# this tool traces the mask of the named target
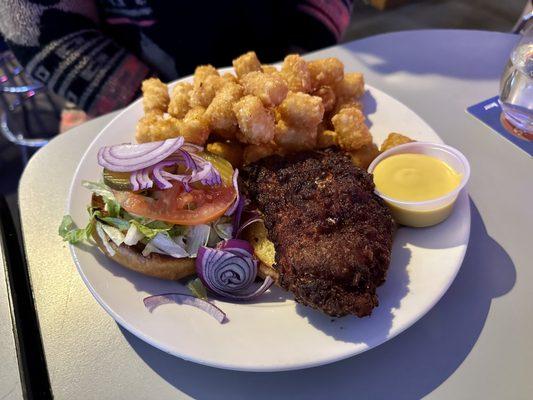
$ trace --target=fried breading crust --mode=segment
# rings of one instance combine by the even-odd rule
[[[341,316],[352,314],[362,317],[369,315],[378,304],[376,288],[384,282],[390,260],[394,226],[390,212],[379,197],[374,194],[374,186],[371,175],[353,165],[347,155],[332,149],[301,153],[285,157],[270,156],[244,168],[241,175],[247,197],[262,211],[269,238],[274,244],[276,252],[275,266],[280,273],[279,284],[294,294],[297,301],[303,304],[320,310],[331,316]]]

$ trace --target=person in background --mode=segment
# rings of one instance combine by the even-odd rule
[[[118,0],[8,0],[0,3],[0,32],[19,61],[32,77],[42,82],[52,91],[78,106],[92,116],[100,115],[125,106],[139,95],[141,82],[147,77],[154,75],[169,81],[192,73],[198,64],[211,64],[219,67],[230,65],[233,58],[250,50],[255,50],[262,62],[280,61],[289,52],[304,52],[334,44],[338,41],[349,23],[352,0],[253,0],[197,1]]]

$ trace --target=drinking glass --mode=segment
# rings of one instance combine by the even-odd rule
[[[529,19],[526,24],[522,37],[513,49],[502,76],[500,83],[500,95],[499,102],[502,109],[502,113],[501,120],[503,125],[513,134],[526,140],[533,140],[533,19]]]

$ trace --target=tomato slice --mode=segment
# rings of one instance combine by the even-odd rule
[[[150,197],[128,191],[114,191],[115,197],[120,204],[127,212],[147,218],[180,225],[195,225],[208,223],[220,218],[236,199],[236,193],[234,188],[225,186],[193,188],[191,192],[186,192],[181,183],[175,182],[171,189],[161,190],[155,190]]]

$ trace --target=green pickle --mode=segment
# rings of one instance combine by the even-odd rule
[[[133,189],[130,181],[130,177],[131,173],[129,172],[116,172],[105,169],[103,171],[103,179],[105,184],[109,187],[116,190],[123,191],[130,191]]]
[[[225,186],[232,186],[233,168],[229,161],[219,156],[209,152],[199,152],[198,155],[211,163],[220,174],[222,179]]]

